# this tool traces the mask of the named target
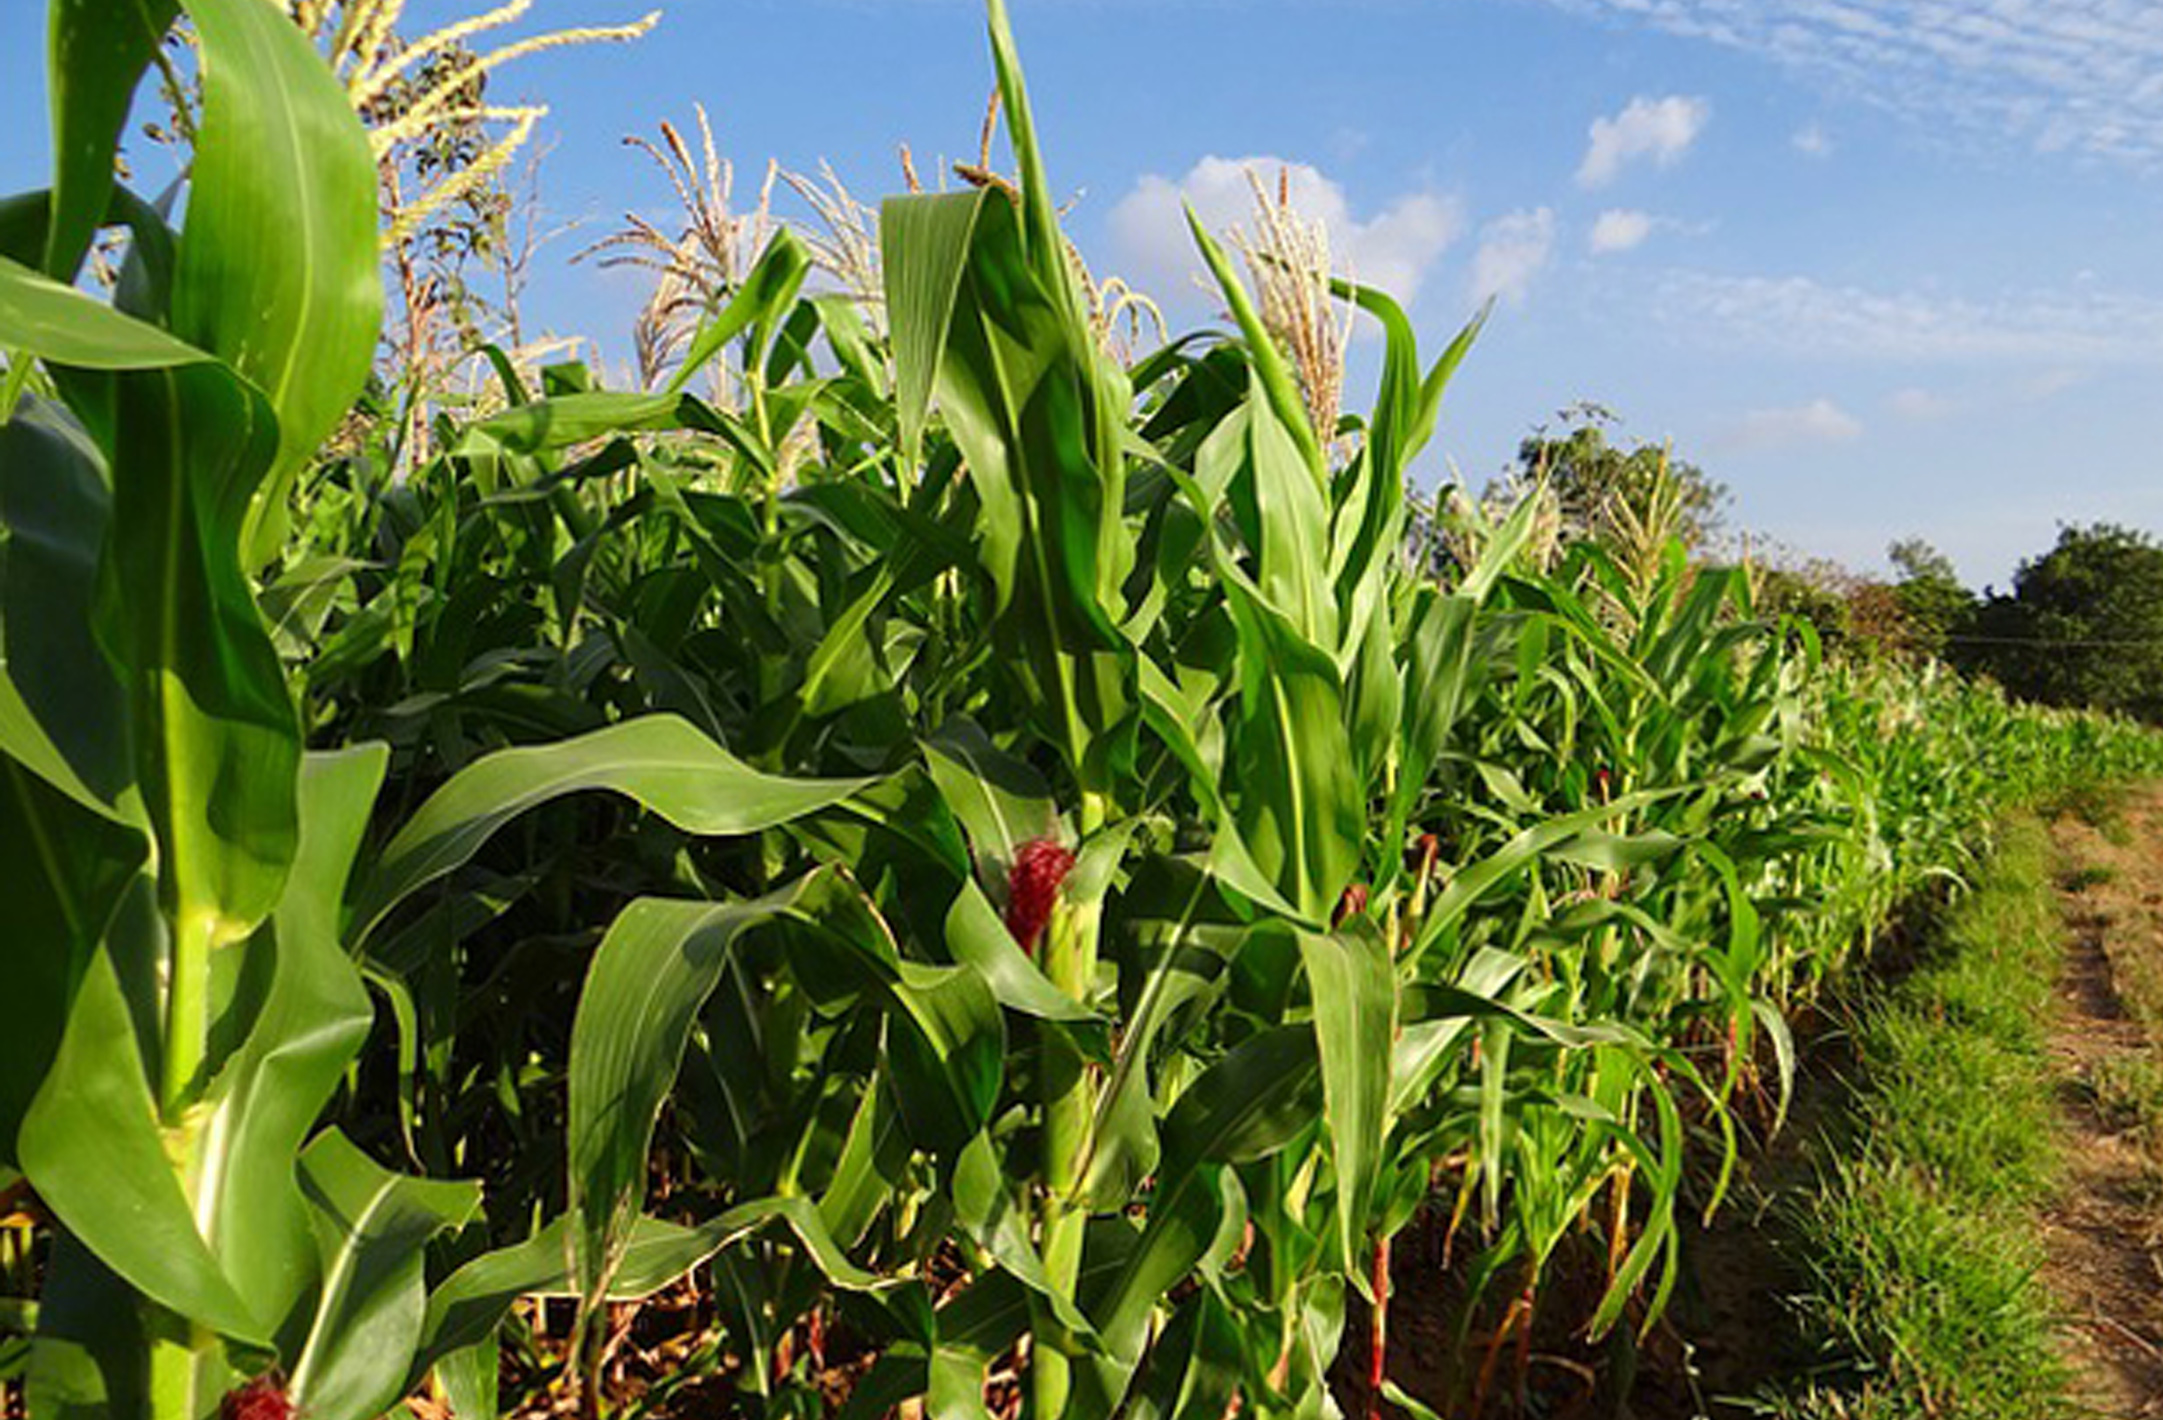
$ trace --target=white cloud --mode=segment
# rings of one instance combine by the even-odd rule
[[[2065,368],[2057,368],[2043,371],[2025,378],[2018,383],[2015,392],[2019,398],[2034,402],[2046,401],[2085,382],[2088,377],[2083,371]]]
[[[1472,261],[1471,296],[1475,303],[1494,297],[1508,302],[1521,299],[1534,278],[1547,263],[1554,247],[1556,227],[1553,210],[1543,207],[1509,213],[1488,223],[1482,230],[1480,243]]]
[[[1655,225],[1655,219],[1645,212],[1627,209],[1608,209],[1599,214],[1589,234],[1588,243],[1590,251],[1596,255],[1630,250],[1642,244],[1650,235]]]
[[[1710,119],[1710,103],[1700,98],[1672,96],[1657,99],[1636,96],[1617,116],[1596,118],[1589,127],[1589,146],[1577,175],[1578,184],[1589,188],[1602,186],[1612,181],[1629,161],[1647,157],[1658,166],[1670,166],[1688,150]]]
[[[1204,225],[1218,234],[1235,225],[1251,228],[1255,206],[1250,171],[1273,193],[1282,174],[1293,209],[1309,221],[1324,223],[1339,271],[1389,293],[1409,307],[1434,263],[1462,231],[1463,221],[1456,201],[1428,191],[1403,194],[1372,215],[1357,217],[1343,188],[1313,166],[1265,156],[1231,159],[1207,155],[1176,182],[1157,174],[1146,175],[1112,208],[1107,219],[1122,274],[1137,285],[1169,298],[1187,290],[1202,267],[1184,216],[1183,203],[1191,203]]]
[[[1976,147],[2001,150],[2009,138],[2043,152],[2067,152],[2149,168],[2163,167],[2163,7],[2150,0],[1683,0],[1550,0],[1564,9],[1636,19],[1662,30],[1754,53],[1914,121],[1932,133],[1960,137]]]
[[[1761,452],[1799,447],[1852,442],[1864,432],[1862,423],[1829,399],[1821,397],[1800,406],[1758,409],[1749,412],[1732,422],[1717,439],[1717,448],[1727,452]]]
[[[2100,289],[2010,291],[1985,299],[1926,291],[1890,292],[1824,284],[1806,277],[1729,276],[1677,271],[1661,281],[1655,301],[1662,318],[1700,340],[1806,356],[1896,360],[2016,360],[2060,367],[2098,364],[2153,365],[2163,361],[2163,299]]]
[[[1792,146],[1804,155],[1814,158],[1828,158],[1834,150],[1834,144],[1825,129],[1819,124],[1813,122],[1798,130],[1791,138]]]
[[[1890,412],[1902,419],[1917,422],[1930,422],[1946,418],[1960,411],[1960,402],[1950,397],[1921,387],[1907,387],[1895,391],[1886,398],[1886,406]]]

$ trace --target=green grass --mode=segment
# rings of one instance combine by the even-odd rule
[[[2075,817],[2095,828],[2114,844],[2124,846],[2131,841],[2132,827],[2126,811],[2124,786],[2120,783],[2099,779],[2066,786],[2049,795],[2037,805],[2037,811],[2045,821],[2066,816]]]
[[[1919,968],[1861,1005],[1856,1025],[1855,1091],[1844,1119],[1825,1144],[1818,1185],[1788,1210],[1803,1287],[1796,1301],[1800,1322],[1828,1360],[1817,1374],[1782,1388],[1768,1409],[1796,1420],[2024,1420],[2068,1414],[2065,1369],[2055,1352],[2050,1307],[2034,1277],[2038,1256],[2026,1212],[2050,1185],[2054,1166],[2052,1105],[2043,1037],[2058,949],[2048,843],[2040,822],[2023,818],[2007,834],[1975,891],[1951,911]]]

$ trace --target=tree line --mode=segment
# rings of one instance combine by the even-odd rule
[[[1551,491],[1562,522],[1588,527],[1655,514],[1669,521],[1706,561],[1740,560],[1752,567],[1762,610],[1806,615],[1828,639],[1867,653],[1934,657],[1971,676],[1988,677],[2021,699],[2048,705],[2102,709],[2163,724],[2163,543],[2146,530],[2105,522],[2060,525],[2054,546],[2021,561],[2008,588],[1974,591],[1962,582],[1949,558],[1919,536],[1892,542],[1890,579],[1859,575],[1825,559],[1800,556],[1729,533],[1725,525],[1730,492],[1701,468],[1655,443],[1626,444],[1610,437],[1618,418],[1602,406],[1581,403],[1561,413],[1559,429],[1538,429],[1521,442],[1508,482],[1540,481]]]

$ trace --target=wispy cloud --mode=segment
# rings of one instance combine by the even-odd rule
[[[1925,388],[1912,386],[1896,390],[1886,398],[1885,404],[1888,411],[1901,419],[1916,422],[1933,422],[1950,417],[1962,410],[1961,402],[1953,397]]]
[[[2008,292],[1984,299],[1926,291],[1891,292],[1827,284],[1805,277],[1734,276],[1673,271],[1661,280],[1654,301],[1663,319],[1710,343],[1749,346],[1811,356],[1917,361],[2019,360],[2056,366],[2097,364],[2148,365],[2163,362],[2163,298],[2093,289]]]
[[[2015,390],[2016,397],[2032,402],[2040,402],[2052,399],[2086,382],[2089,377],[2084,371],[2065,368],[2054,368],[2031,375],[2020,381]]]
[[[1822,125],[1813,122],[1798,130],[1791,138],[1792,146],[1799,152],[1811,158],[1827,158],[1834,152],[1834,143]]]
[[[1598,215],[1588,235],[1588,249],[1595,255],[1627,251],[1640,246],[1651,234],[1657,222],[1649,213],[1628,209],[1607,209]]]
[[[1171,298],[1188,289],[1200,268],[1182,206],[1190,202],[1206,227],[1219,232],[1235,224],[1251,228],[1254,210],[1250,171],[1274,192],[1281,173],[1293,206],[1304,218],[1326,224],[1335,259],[1349,274],[1410,304],[1436,261],[1464,229],[1459,203],[1447,196],[1426,191],[1403,194],[1369,215],[1357,215],[1343,187],[1313,166],[1269,156],[1230,158],[1207,156],[1176,181],[1154,174],[1144,176],[1113,206],[1107,220],[1122,272],[1138,284]]]
[[[2009,135],[2039,151],[2068,151],[2149,167],[2163,165],[2163,7],[2150,0],[1745,0],[1550,0],[1565,9],[1637,19],[1667,31],[1761,54],[1931,126],[1965,134],[1980,144],[2002,145]]]
[[[1592,189],[1611,183],[1630,162],[1647,158],[1659,166],[1671,165],[1687,152],[1710,119],[1710,104],[1701,98],[1669,96],[1661,98],[1636,97],[1615,116],[1596,118],[1589,127],[1587,151],[1576,176],[1580,185]]]
[[[1910,384],[1896,389],[1882,399],[1883,411],[1901,421],[1916,424],[1938,423],[1952,418],[1991,417],[2016,406],[2041,404],[2089,381],[2089,372],[2066,367],[2048,367],[2037,370],[2003,370],[1980,382],[1956,380],[1956,391]]]
[[[1470,296],[1475,303],[1495,297],[1508,302],[1520,300],[1552,254],[1556,233],[1555,212],[1545,206],[1510,213],[1485,224],[1472,263]]]
[[[1821,397],[1797,406],[1755,409],[1734,420],[1716,434],[1713,447],[1716,452],[1763,452],[1811,446],[1852,442],[1865,432],[1862,423],[1830,399]]]

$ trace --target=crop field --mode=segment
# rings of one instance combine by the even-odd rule
[[[1536,1359],[1563,1332],[1605,1371],[1663,1326],[1694,1234],[1789,1105],[1802,1027],[1908,903],[1967,883],[2013,805],[2163,771],[2163,741],[2126,720],[2022,705],[1926,660],[1847,653],[1761,600],[1756,568],[1688,555],[1669,492],[1567,527],[1550,500],[1424,499],[1412,478],[1481,326],[1425,353],[1392,296],[1300,264],[1296,240],[1229,247],[1195,223],[1227,324],[1139,349],[1069,246],[1002,3],[989,10],[1008,170],[867,211],[855,263],[785,225],[628,388],[574,362],[527,370],[501,350],[472,400],[419,406],[384,376],[379,158],[322,5],[149,0],[139,29],[87,0],[54,0],[52,183],[0,205],[0,942],[0,1367],[11,1413],[43,1420],[490,1420],[498,1414],[1225,1418],[1557,1412],[1578,1381]],[[202,88],[184,205],[114,179],[125,101],[166,64],[162,27],[185,16]],[[1372,407],[1340,415],[1305,343],[1356,307],[1384,333]],[[1388,1366],[1391,1319],[1416,1305],[1449,1339],[1415,1384]]]

